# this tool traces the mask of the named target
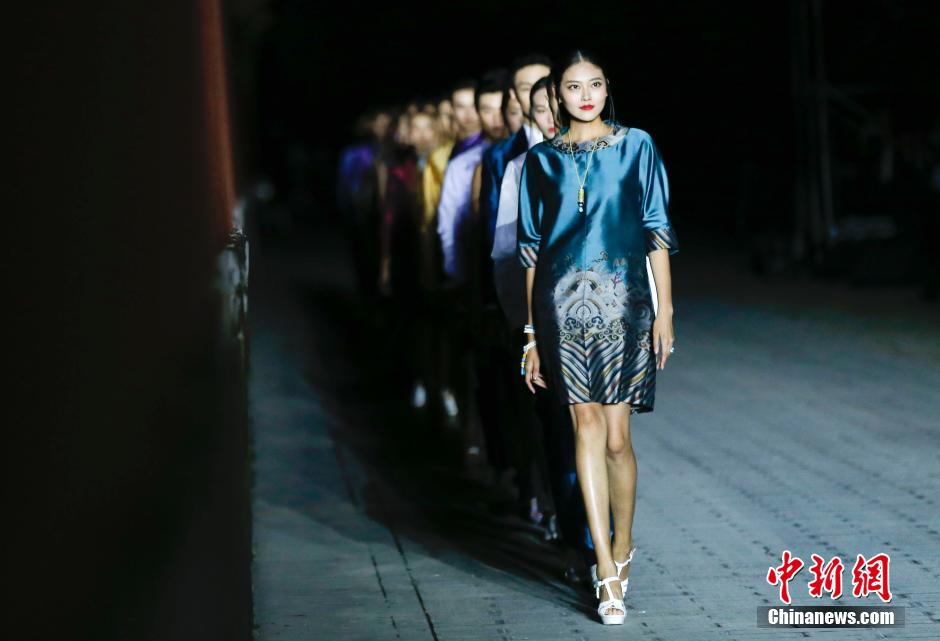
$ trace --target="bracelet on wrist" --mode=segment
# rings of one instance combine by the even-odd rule
[[[526,324],[524,327],[523,333],[526,334],[535,334],[535,329],[533,324]]]
[[[532,340],[523,347],[523,351],[520,364],[520,374],[524,376],[525,374],[525,368],[527,357],[527,352],[531,349],[536,345],[536,341]]]

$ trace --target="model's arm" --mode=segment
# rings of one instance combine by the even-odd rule
[[[540,358],[537,345],[529,349],[526,356],[526,363],[525,382],[531,392],[535,393],[534,384],[544,388],[548,387],[540,372]],[[534,325],[534,318],[532,308],[532,295],[535,277],[536,267],[526,268],[526,283],[528,314],[528,324]],[[531,334],[527,336],[529,341],[537,341],[536,334]]]
[[[517,228],[517,251],[520,262],[526,271],[526,290],[529,325],[534,325],[534,315],[532,302],[538,253],[541,237],[542,202],[538,177],[541,167],[536,156],[529,154],[523,164],[520,181]],[[537,346],[527,352],[525,364],[525,382],[531,392],[535,393],[535,384],[547,389],[547,384],[541,376],[539,355]],[[528,337],[530,341],[538,339],[533,334]]]
[[[527,300],[528,318],[527,323],[530,325],[534,325],[534,319],[532,307],[532,294],[534,283],[536,269],[533,267],[526,269],[526,284]]]
[[[643,219],[646,247],[657,292],[658,308],[652,331],[653,346],[658,369],[664,368],[674,343],[672,287],[669,255],[679,252],[678,241],[669,214],[669,186],[666,170],[655,144],[650,138],[642,147],[641,174],[644,189],[643,208]]]
[[[653,326],[653,337],[658,369],[663,369],[675,341],[673,322],[673,311],[671,277],[669,253],[667,249],[658,249],[648,254],[657,292],[658,302],[658,308]]]

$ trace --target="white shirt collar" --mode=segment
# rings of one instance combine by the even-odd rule
[[[536,144],[544,140],[544,136],[538,127],[534,125],[531,125],[525,120],[522,125],[528,142],[528,146],[530,149]]]

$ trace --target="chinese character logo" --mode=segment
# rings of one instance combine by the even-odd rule
[[[889,582],[889,573],[890,557],[885,553],[879,553],[867,559],[859,553],[852,569],[852,597],[863,598],[874,593],[885,602],[890,602],[892,598]],[[811,597],[821,598],[824,593],[829,593],[832,600],[839,599],[842,595],[842,575],[845,568],[840,557],[834,556],[827,562],[824,557],[814,553],[810,556],[813,562],[809,569],[813,577],[808,583],[808,592]],[[779,586],[779,599],[786,604],[791,604],[789,583],[803,567],[804,563],[799,557],[793,556],[789,550],[783,550],[782,555],[782,562],[780,566],[769,568],[766,578],[770,585]]]
[[[824,592],[828,592],[833,600],[840,598],[842,594],[842,574],[844,567],[840,558],[836,556],[823,566],[824,558],[814,553],[811,557],[814,563],[809,569],[815,578],[808,584],[810,596],[820,598]]]
[[[769,568],[767,575],[767,581],[772,585],[780,585],[780,593],[779,597],[781,601],[787,604],[791,603],[788,584],[802,568],[804,564],[802,560],[798,557],[792,557],[789,550],[784,550],[782,554],[782,566]]]
[[[890,602],[892,597],[889,585],[889,569],[890,557],[885,553],[881,553],[866,559],[859,553],[852,570],[853,584],[853,596],[859,598],[867,596],[871,593],[875,593],[885,602]]]

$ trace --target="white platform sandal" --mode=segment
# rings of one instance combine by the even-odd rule
[[[624,562],[614,561],[617,572],[619,576],[623,568],[630,564],[637,547],[634,546],[631,550],[627,559]],[[599,583],[597,575],[597,565],[595,564],[591,566],[592,585],[596,588],[598,587]],[[621,585],[622,593],[625,597],[628,588],[629,576],[621,580]]]
[[[624,623],[626,616],[626,609],[622,598],[613,598],[610,586],[610,582],[619,581],[619,576],[612,576],[598,581],[596,588],[596,597],[600,599],[600,590],[602,585],[610,598],[601,602],[598,607],[597,611],[604,625],[615,625]],[[616,609],[622,612],[618,614],[608,614],[606,611],[610,609]]]

